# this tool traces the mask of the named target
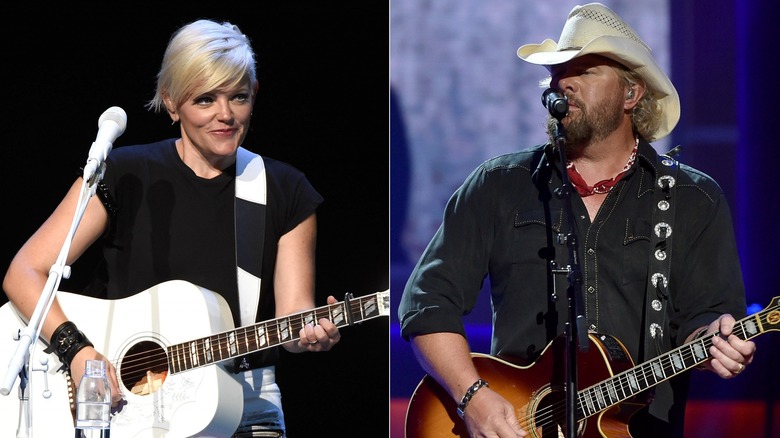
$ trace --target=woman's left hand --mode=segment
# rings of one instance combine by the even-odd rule
[[[326,318],[320,318],[316,325],[311,323],[307,324],[300,330],[299,334],[300,338],[296,344],[297,347],[296,352],[310,351],[327,351],[340,341],[340,330],[333,322]],[[328,304],[335,304],[338,302],[335,297],[329,296],[327,300]]]

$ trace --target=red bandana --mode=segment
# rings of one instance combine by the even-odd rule
[[[620,173],[611,179],[599,181],[594,186],[589,186],[584,180],[577,170],[573,162],[568,161],[566,168],[570,181],[579,194],[583,197],[589,196],[595,194],[607,194],[617,184],[634,163],[637,151],[637,147],[635,146],[627,162]]]

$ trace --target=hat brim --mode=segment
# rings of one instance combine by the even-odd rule
[[[599,55],[613,60],[638,73],[646,83],[647,87],[655,92],[659,97],[663,118],[660,125],[655,133],[648,141],[654,141],[664,137],[672,131],[680,119],[680,108],[679,95],[670,80],[657,64],[645,47],[632,40],[623,37],[613,36],[602,36],[594,39],[580,49],[568,50],[558,50],[557,43],[548,38],[539,44],[526,44],[517,49],[517,56],[528,63],[550,67],[549,66],[565,63],[575,58],[589,54]]]

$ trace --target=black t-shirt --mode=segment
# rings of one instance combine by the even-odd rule
[[[109,300],[129,297],[168,280],[184,280],[217,293],[229,303],[235,326],[240,327],[239,318],[234,211],[235,193],[235,165],[225,170],[223,174],[211,179],[200,178],[182,162],[176,150],[174,138],[155,143],[115,148],[106,161],[106,169],[99,194],[111,216],[109,229],[101,241],[103,258],[90,289],[102,292]],[[267,199],[261,291],[257,322],[274,318],[274,300],[273,275],[279,238],[313,213],[323,200],[302,172],[292,166],[263,156],[267,185]]]

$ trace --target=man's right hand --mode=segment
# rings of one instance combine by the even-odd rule
[[[529,434],[523,430],[516,416],[514,406],[496,392],[487,387],[483,387],[473,397],[464,411],[464,419],[471,437],[499,437],[503,438],[518,437],[525,437]]]

